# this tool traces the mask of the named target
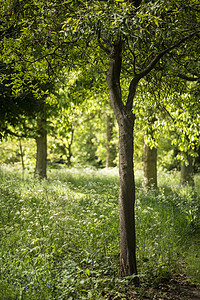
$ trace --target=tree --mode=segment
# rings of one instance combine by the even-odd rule
[[[36,143],[37,147],[36,156],[36,161],[35,174],[38,178],[42,179],[46,179],[47,177],[47,130],[45,129],[46,119],[43,119],[39,118],[37,124],[37,130]]]
[[[178,4],[174,2],[156,3],[150,1],[146,4],[139,1],[129,4],[125,1],[113,1],[105,2],[91,1],[84,5],[84,20],[89,28],[93,26],[93,34],[96,33],[98,42],[100,47],[107,55],[107,60],[109,64],[109,69],[107,75],[107,83],[109,90],[111,102],[119,127],[119,163],[120,185],[119,205],[120,209],[120,234],[121,238],[120,249],[120,276],[127,276],[137,274],[136,255],[135,222],[134,213],[135,194],[133,160],[133,135],[135,119],[133,112],[134,100],[139,83],[153,70],[173,51],[181,51],[182,55],[187,55],[188,49],[192,50],[192,45],[199,40],[194,38],[199,32],[199,25],[197,16],[194,22],[189,23],[185,22],[187,11],[185,8],[185,3],[179,2]],[[124,68],[128,74],[129,80],[129,89],[126,100],[123,99],[123,95],[121,87],[121,82]],[[191,4],[191,10],[198,3],[194,1]],[[188,48],[185,52],[182,45]],[[195,10],[191,11],[195,16]],[[191,20],[191,13],[188,18]],[[179,5],[179,10],[175,7]],[[103,18],[104,23],[100,22]]]
[[[194,186],[194,182],[193,173],[194,173],[193,168],[193,164],[194,158],[186,153],[181,153],[181,155],[185,156],[184,161],[181,162],[181,173],[180,184],[183,185],[187,185]]]
[[[44,126],[46,126],[45,116],[48,116],[49,106],[46,102],[47,97],[50,90],[53,90],[53,84],[48,78],[45,82],[41,82],[36,78],[32,78],[32,80],[24,80],[23,75],[18,73],[15,69],[9,67],[5,64],[1,64],[1,70],[2,81],[0,87],[1,121],[0,119],[0,132],[2,138],[9,134],[18,137],[35,137],[37,146],[35,174],[41,178],[46,178],[47,145],[47,132]],[[16,86],[15,82],[16,78],[21,81],[19,90],[15,90]],[[35,90],[39,90],[39,95],[35,95]],[[7,77],[3,77],[6,73]],[[36,130],[36,122],[38,127]]]
[[[153,147],[152,149],[148,144],[144,143],[143,158],[143,174],[144,172],[143,183],[144,188],[146,191],[149,187],[150,188],[156,189],[157,187],[157,148]]]
[[[200,109],[198,101],[196,97],[194,99],[192,91],[195,86],[189,88],[185,83],[185,88],[184,92],[180,93],[173,93],[172,97],[176,103],[176,105],[169,105],[171,102],[168,97],[167,102],[165,109],[170,117],[168,121],[170,125],[170,129],[173,134],[171,136],[171,143],[176,147],[177,151],[177,158],[181,164],[181,173],[180,184],[187,184],[194,186],[194,180],[193,178],[194,172],[193,168],[195,159],[198,155],[199,141],[200,132],[199,121],[199,109]]]
[[[0,24],[0,57],[2,64],[0,75],[1,82],[3,87],[1,101],[3,109],[2,108],[1,131],[2,135],[8,133],[18,136],[34,136],[36,139],[37,148],[35,173],[42,178],[46,178],[47,142],[47,118],[50,114],[49,106],[47,99],[50,94],[54,92],[57,81],[53,68],[53,61],[48,60],[48,52],[53,51],[49,44],[48,39],[52,40],[54,35],[52,31],[57,24],[54,17],[53,27],[49,28],[50,15],[49,17],[50,8],[47,3],[27,1],[20,2],[16,0],[12,1],[2,1],[1,12],[4,17]],[[23,133],[19,135],[15,129],[19,130]],[[30,127],[30,121],[34,124]],[[38,58],[41,54],[43,59]]]
[[[135,108],[135,112],[137,113],[138,117],[136,126],[140,128],[143,132],[144,137],[143,148],[142,162],[143,174],[143,186],[146,191],[150,188],[157,189],[157,152],[158,138],[162,129],[158,125],[158,117],[160,120],[160,115],[161,115],[159,111],[158,106],[159,101],[157,101],[156,93],[154,93],[148,89],[145,84],[145,91],[143,92],[144,98],[139,96],[137,108]],[[144,86],[141,88],[144,89]],[[163,95],[164,97],[164,92]]]
[[[30,129],[28,125],[27,119],[34,119],[36,113],[40,112],[42,108],[43,97],[37,98],[34,93],[34,89],[40,85],[40,89],[45,92],[48,88],[49,82],[43,83],[39,83],[36,78],[32,78],[31,80],[27,81],[23,81],[22,75],[16,74],[16,70],[2,62],[0,65],[0,77],[1,75],[0,92],[0,130],[1,136],[8,134],[18,135],[12,131],[18,125],[24,137]],[[20,90],[15,91],[13,79],[17,76],[19,81],[21,80],[22,82]]]
[[[106,167],[113,167],[115,166],[115,162],[114,161],[116,157],[116,147],[114,143],[113,142],[113,137],[114,123],[114,119],[112,115],[111,114],[107,114],[106,131],[106,136],[107,140],[106,147]]]

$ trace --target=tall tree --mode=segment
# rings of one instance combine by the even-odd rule
[[[157,187],[157,148],[155,147],[151,148],[148,144],[144,143],[143,156],[143,179],[143,186],[145,190],[148,190],[150,188],[156,189]]]
[[[114,119],[112,115],[108,113],[107,115],[106,126],[106,151],[106,167],[113,167],[115,166],[115,162],[114,161],[116,157],[116,147],[114,143],[113,144],[113,139],[114,123]]]
[[[193,166],[194,159],[191,155],[182,152],[181,156],[185,156],[184,159],[185,160],[181,162],[181,173],[180,184],[183,185],[187,185],[194,186],[194,182],[193,173],[194,173]]]
[[[121,238],[120,247],[120,276],[127,276],[133,274],[137,274],[136,255],[135,220],[134,213],[135,193],[133,159],[133,135],[135,119],[133,112],[134,100],[139,83],[153,70],[160,64],[161,65],[167,55],[174,51],[181,51],[182,55],[187,55],[189,48],[192,52],[192,44],[199,42],[195,37],[199,32],[199,20],[195,13],[196,1],[191,1],[190,4],[194,21],[191,20],[191,11],[188,15],[188,8],[185,7],[186,3],[166,1],[165,3],[150,1],[147,3],[140,1],[110,1],[106,2],[102,1],[89,1],[83,6],[84,14],[80,21],[83,27],[83,19],[89,28],[93,30],[92,34],[96,33],[98,42],[100,47],[107,56],[109,67],[107,74],[107,83],[109,90],[111,102],[119,127],[119,163],[120,185],[119,205],[120,209],[120,234]],[[125,68],[129,78],[129,88],[126,99],[123,98],[123,92],[121,88],[121,82]],[[186,22],[186,14],[189,19],[191,23]]]
[[[150,188],[156,189],[157,187],[157,156],[158,132],[158,128],[156,128],[156,123],[158,120],[159,112],[156,101],[155,95],[152,92],[151,96],[150,103],[148,103],[148,96],[146,96],[146,100],[143,102],[144,104],[141,114],[143,116],[143,120],[140,120],[140,127],[143,127],[144,135],[144,141],[142,161],[143,173],[143,186],[146,191]],[[147,105],[152,103],[152,107]],[[139,113],[139,108],[138,110],[138,115]],[[160,132],[160,127],[159,130]]]
[[[44,119],[39,118],[37,122],[37,127],[36,146],[36,160],[35,175],[40,178],[43,179],[47,178],[47,131],[45,127],[46,123],[46,120]]]
[[[55,20],[54,10],[49,6],[48,1],[38,1],[37,3],[33,1],[20,1],[16,0],[12,1],[7,1],[2,1],[1,13],[4,17],[0,23],[0,58],[2,62],[2,66],[6,66],[6,71],[9,76],[5,78],[5,67],[0,69],[0,79],[4,88],[1,102],[4,109],[2,113],[6,121],[1,127],[1,132],[19,135],[17,132],[11,132],[10,124],[14,128],[17,126],[22,128],[22,135],[27,135],[30,128],[26,125],[33,120],[38,124],[31,127],[31,133],[36,139],[37,148],[35,173],[41,177],[46,177],[47,129],[46,119],[50,113],[47,97],[55,90],[55,84],[58,76],[54,74],[53,66],[55,66],[53,60],[48,60],[48,53],[55,50],[49,42],[56,38],[52,32],[58,24]],[[53,24],[50,28],[50,18]]]

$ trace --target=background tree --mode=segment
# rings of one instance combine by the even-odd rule
[[[106,163],[106,167],[112,167],[116,166],[116,165],[115,161],[117,152],[116,145],[115,145],[113,136],[114,134],[115,121],[113,115],[111,114],[107,114],[106,127]]]
[[[18,125],[23,118],[30,122],[23,114],[29,112],[36,121],[33,130],[36,139],[37,149],[35,174],[42,178],[46,178],[47,134],[47,118],[50,113],[49,106],[47,103],[47,98],[55,88],[55,84],[58,80],[58,74],[62,67],[58,62],[59,55],[55,63],[55,56],[51,59],[49,52],[55,53],[57,49],[55,49],[54,43],[56,40],[59,45],[62,33],[55,35],[55,31],[58,25],[58,22],[55,16],[56,12],[55,7],[59,7],[60,3],[52,3],[51,5],[47,2],[24,1],[23,3],[18,1],[3,1],[1,11],[5,18],[1,24],[1,59],[5,65],[9,66],[12,70],[11,76],[9,77],[13,98],[15,94],[19,98],[14,102],[18,102],[16,107],[20,108],[23,104],[23,110],[17,110],[11,102],[12,110],[11,114],[20,119]],[[22,102],[18,95],[24,95],[24,89],[27,89],[26,102]],[[2,77],[2,82],[5,81],[3,74]]]

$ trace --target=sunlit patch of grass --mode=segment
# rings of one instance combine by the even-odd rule
[[[21,172],[13,167],[0,168],[0,233],[1,237],[0,252],[0,290],[5,299],[55,299],[103,299],[108,295],[113,298],[120,295],[126,298],[126,290],[129,283],[129,279],[118,280],[119,246],[119,213],[118,204],[119,182],[118,169],[98,170],[94,168],[51,169],[48,175],[48,180],[40,181],[34,179],[26,172],[23,177]],[[141,187],[141,175],[138,170],[136,183],[137,187],[136,202],[137,257],[141,282],[151,282],[155,284],[163,278],[169,279],[172,273],[183,260],[192,267],[189,271],[191,278],[199,279],[196,267],[197,259],[199,240],[197,236],[199,217],[198,213],[199,193],[193,192],[188,188],[181,189],[174,183],[175,177],[171,178],[171,174],[166,174],[161,179],[160,188],[156,191],[144,192]],[[193,248],[194,260],[187,247],[188,237]],[[163,179],[167,179],[168,185]]]
[[[195,237],[195,235],[188,239],[188,240],[184,248],[185,260],[187,272],[192,281],[198,281],[196,282],[200,283],[200,242],[199,235],[198,233]]]
[[[195,245],[199,244],[200,240],[196,241],[197,236],[200,231],[200,209],[199,200],[200,190],[198,184],[195,188],[187,186],[181,187],[178,185],[180,173],[176,172],[163,173],[160,177],[160,185],[157,191],[150,190],[146,193],[141,189],[137,189],[136,212],[136,223],[137,229],[139,266],[141,265],[141,270],[143,273],[146,267],[146,273],[150,273],[157,278],[171,276],[173,272],[178,270],[181,266],[182,259],[185,261],[184,268],[191,277],[200,283],[198,269],[198,263],[194,266],[199,256],[199,248]]]
[[[4,293],[5,297],[24,297],[28,299],[53,299],[54,295],[70,298],[82,293],[87,295],[93,283],[92,278],[104,276],[104,274],[114,274],[118,267],[110,261],[110,255],[114,256],[113,249],[118,249],[118,235],[114,235],[118,230],[118,217],[117,198],[118,188],[114,188],[116,179],[110,180],[93,170],[87,170],[87,174],[73,170],[69,173],[61,170],[60,174],[57,170],[51,173],[49,181],[40,182],[29,178],[21,181],[21,176],[12,177],[11,172],[4,172],[3,181],[1,185],[1,230],[3,243],[1,247],[1,279],[0,288]],[[113,223],[112,215],[117,215]],[[84,290],[87,283],[89,290]]]

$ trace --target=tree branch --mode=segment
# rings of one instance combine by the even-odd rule
[[[188,76],[184,74],[178,74],[178,77],[182,79],[185,79],[187,81],[198,81],[200,78],[192,77]]]
[[[132,55],[133,55],[133,60],[134,58],[133,63],[134,75],[136,75],[136,56],[133,50],[131,50],[129,43],[129,39],[128,38],[126,39],[127,41],[128,48]]]
[[[75,39],[77,40],[66,42],[62,41],[64,42],[62,42],[56,47],[55,48],[53,51],[43,55],[37,59],[33,60],[28,60],[24,59],[24,61],[30,63],[34,63],[39,61],[43,59],[48,57],[49,56],[56,55],[56,51],[61,48],[62,45],[67,44],[75,44],[73,43],[77,42],[78,39]]]
[[[100,47],[103,51],[109,55],[111,54],[111,50],[110,47],[108,47],[104,46],[102,42],[101,43],[101,39],[106,43],[108,44],[109,43],[107,39],[101,35],[100,30],[98,33],[98,43]]]
[[[120,38],[119,40],[116,39],[112,46],[112,50],[110,56],[110,66],[108,72],[107,71],[106,82],[107,82],[110,94],[111,104],[116,116],[121,112],[124,107],[122,100],[121,88],[120,83],[120,76],[122,64],[122,56],[123,42]]]
[[[139,78],[140,79],[147,75],[155,66],[162,57],[166,54],[178,47],[184,42],[189,39],[198,34],[199,32],[200,34],[200,30],[193,32],[184,37],[177,42],[173,45],[163,50],[156,55],[153,60],[149,63],[145,69],[144,69],[138,74]]]
[[[27,137],[27,134],[21,134],[21,135],[14,132],[8,129],[4,129],[3,131],[7,134],[9,134],[13,136],[23,138],[23,137]]]
[[[129,89],[129,93],[127,101],[126,106],[128,110],[132,110],[134,96],[135,96],[136,89],[139,81],[147,75],[154,69],[156,65],[163,56],[181,45],[182,43],[191,38],[199,33],[200,33],[200,30],[199,30],[189,34],[181,39],[173,45],[159,52],[151,61],[141,72],[136,75],[135,75],[130,84]]]
[[[172,119],[173,123],[175,123],[175,119],[167,109],[164,104],[159,104],[159,105],[161,108],[162,109],[166,112],[168,116]]]

